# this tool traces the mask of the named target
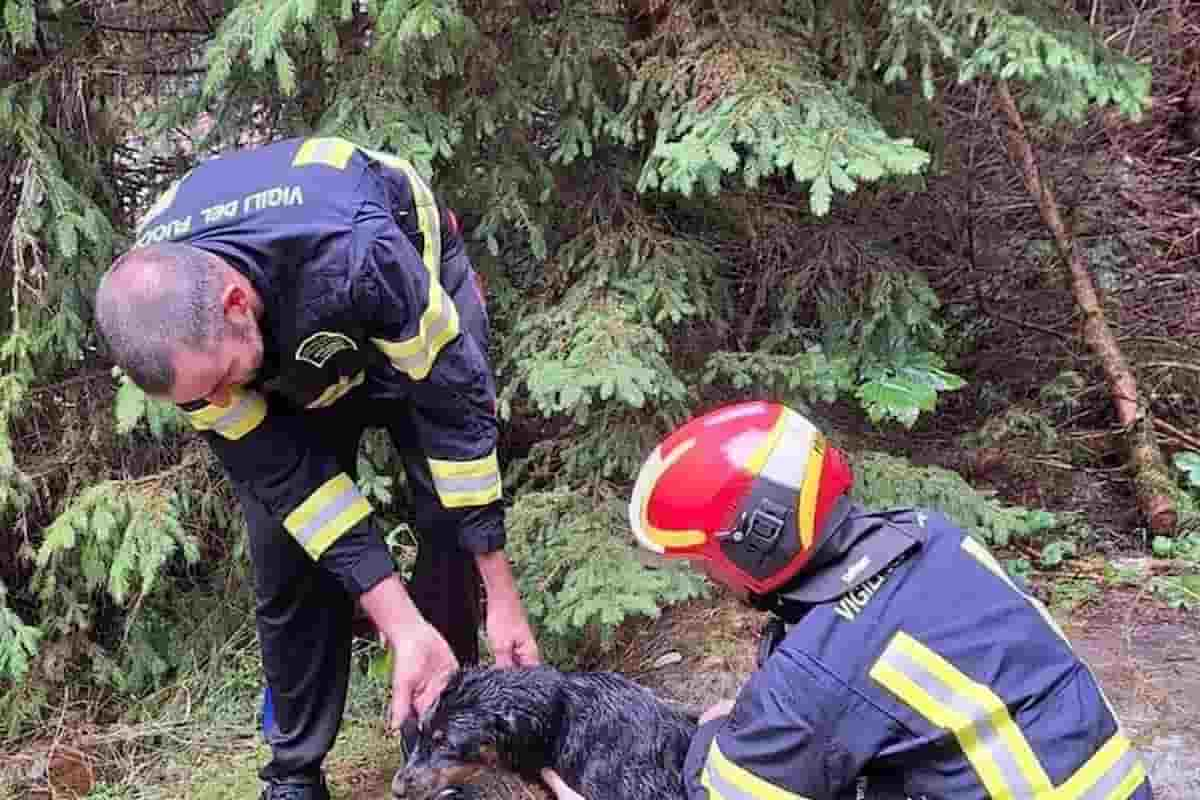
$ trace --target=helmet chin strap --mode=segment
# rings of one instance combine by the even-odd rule
[[[813,559],[791,580],[778,591],[749,599],[754,607],[771,612],[793,625],[814,605],[831,602],[873,580],[897,563],[919,548],[925,540],[923,525],[892,525],[890,513],[868,514],[844,497],[836,504]]]
[[[793,625],[807,609],[808,605],[795,602],[785,596],[788,590],[822,567],[840,558],[866,532],[853,526],[843,526],[855,504],[844,494],[837,499],[826,520],[822,530],[815,534],[819,544],[808,563],[786,584],[773,592],[762,594],[749,593],[746,601],[757,610],[772,613]]]

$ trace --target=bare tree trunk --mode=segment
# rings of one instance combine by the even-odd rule
[[[1135,375],[1119,347],[1105,316],[1083,256],[1074,243],[1061,216],[1051,188],[1042,182],[1037,162],[1020,113],[1016,106],[1006,81],[1000,80],[997,85],[996,102],[1008,119],[1007,136],[1011,155],[1017,162],[1028,190],[1038,203],[1043,220],[1053,234],[1060,254],[1066,264],[1075,299],[1084,314],[1082,335],[1103,369],[1112,395],[1118,419],[1125,428],[1130,467],[1132,471],[1138,503],[1152,531],[1163,534],[1173,531],[1177,523],[1177,515],[1167,489],[1170,479],[1155,437],[1151,416],[1141,407]]]

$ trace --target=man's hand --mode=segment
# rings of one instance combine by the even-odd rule
[[[393,574],[360,596],[360,604],[392,650],[392,695],[389,713],[389,726],[395,733],[414,712],[419,715],[430,707],[459,665],[447,642],[420,614],[397,576]]]
[[[533,666],[540,663],[540,654],[522,607],[518,605],[511,607],[504,604],[489,604],[486,623],[487,637],[498,667],[505,668],[516,666]]]
[[[502,550],[476,556],[476,562],[486,588],[488,609],[486,623],[487,637],[498,667],[533,666],[540,663],[540,654],[521,602],[506,554]]]
[[[423,621],[406,630],[402,629],[387,637],[393,656],[392,693],[389,715],[389,728],[397,733],[410,715],[420,716],[432,705],[459,665],[448,644],[439,632]]]

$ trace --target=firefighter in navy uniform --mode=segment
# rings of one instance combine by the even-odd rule
[[[488,323],[482,295],[455,221],[408,161],[336,138],[293,139],[223,155],[200,164],[167,191],[139,226],[137,246],[115,262],[97,290],[97,322],[115,360],[145,391],[180,403],[220,460],[236,488],[248,525],[257,600],[257,625],[273,710],[272,759],[261,771],[268,800],[328,798],[320,766],[336,737],[346,699],[353,621],[359,604],[396,653],[390,721],[397,728],[429,705],[453,669],[479,660],[480,576],[486,593],[488,638],[500,666],[538,663],[538,653],[506,559],[493,376],[487,359]],[[368,425],[386,428],[404,462],[420,546],[411,581],[403,588],[368,503],[354,484],[359,438]],[[218,319],[206,330],[203,316],[211,311]]]
[[[693,560],[713,578],[772,615],[778,640],[734,700],[717,704],[707,711],[687,755],[688,797],[715,800],[986,800],[1151,800],[1150,782],[1095,679],[1038,601],[1022,593],[986,549],[940,514],[916,508],[873,513],[847,499],[853,476],[844,458],[804,417],[777,403],[752,402],[727,406],[693,420],[670,435],[651,453],[640,471],[630,505],[631,522],[641,545],[659,553]]]

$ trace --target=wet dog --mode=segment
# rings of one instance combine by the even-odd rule
[[[697,715],[662,700],[648,689],[614,672],[562,672],[545,666],[513,669],[475,668],[457,672],[436,702],[421,718],[416,746],[406,765],[396,775],[392,784],[393,797],[408,800],[447,800],[474,796],[467,783],[479,771],[500,766],[534,782],[549,767],[587,800],[666,800],[685,797],[683,768],[688,746],[697,726]]]

